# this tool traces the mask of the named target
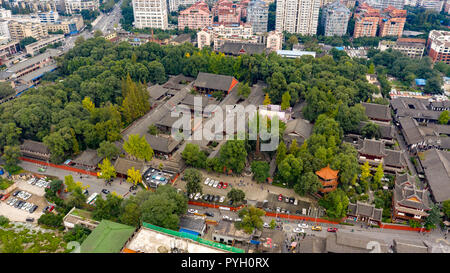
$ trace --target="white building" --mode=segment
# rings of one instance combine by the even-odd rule
[[[204,30],[197,32],[197,46],[200,50],[201,49],[206,46],[210,46],[211,44],[211,34]]]
[[[0,18],[10,18],[12,14],[11,15],[11,10],[3,9],[5,8],[0,8]]]
[[[281,50],[282,49],[283,37],[283,33],[276,31],[272,31],[268,33],[266,42],[267,48],[273,51]]]
[[[351,11],[344,5],[338,1],[327,4],[322,11],[322,17],[324,28],[324,32],[325,36],[342,36],[346,34],[348,25],[349,19],[351,15]]]
[[[276,10],[276,30],[281,32],[286,31],[292,33],[298,33],[304,35],[315,35],[317,32],[318,20],[319,18],[320,0],[278,0]]]
[[[403,9],[403,7],[405,4],[405,0],[368,0],[364,1],[366,3],[370,6],[376,9],[384,9],[388,7],[388,6],[392,6],[396,8],[397,9]]]
[[[426,9],[431,10],[438,12],[440,12],[443,8],[445,1],[441,0],[417,0],[417,6],[422,7]]]
[[[251,26],[252,24],[253,32],[256,33],[263,33],[267,32],[268,16],[268,5],[264,2],[266,1],[256,0],[251,0],[247,8],[247,21]]]
[[[186,7],[194,4],[200,0],[169,0],[168,3],[170,12],[174,11],[178,11],[179,6],[183,6]]]
[[[137,28],[144,28],[148,27],[151,28],[168,29],[168,13],[167,4],[165,0],[133,0],[132,3],[133,7],[134,19],[134,26]]]
[[[99,8],[99,0],[65,0],[65,9],[67,14],[79,13],[83,10],[98,10]]]
[[[4,20],[0,20],[0,36],[6,38],[6,39],[10,39],[11,36],[10,35],[8,24],[8,21]]]
[[[59,21],[59,16],[58,12],[50,11],[48,12],[44,12],[38,13],[39,19],[41,23],[55,23]]]

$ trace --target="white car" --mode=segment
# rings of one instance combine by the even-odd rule
[[[298,205],[298,200],[296,199],[295,198],[294,205]]]
[[[206,185],[208,185],[210,181],[210,178],[206,178],[205,182],[203,183]]]
[[[302,224],[298,224],[299,229],[300,228],[307,229],[309,226],[307,224],[303,223]]]
[[[194,200],[198,200],[201,195],[201,193],[197,193],[194,198]]]
[[[213,185],[214,189],[215,188],[218,186],[219,182],[220,181],[216,180]]]
[[[270,228],[270,225],[268,223],[264,223],[263,226],[265,228]]]
[[[192,209],[188,209],[188,213],[189,213],[193,214],[198,213],[198,210]]]
[[[222,196],[219,201],[220,203],[224,202],[225,198],[225,196]]]
[[[193,199],[194,195],[194,193],[192,193],[189,195],[189,199]]]
[[[235,219],[234,220],[234,221],[239,222],[243,221],[242,220],[241,218],[237,218]]]
[[[223,220],[228,220],[231,218],[229,216],[225,215],[223,215]]]
[[[212,179],[211,179],[208,185],[209,186],[214,186],[212,185],[216,182]]]
[[[293,232],[296,233],[305,233],[304,229],[300,228],[299,229],[298,227],[294,229]]]

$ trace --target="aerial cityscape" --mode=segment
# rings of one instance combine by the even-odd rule
[[[0,253],[239,253],[243,254],[374,253],[450,253],[450,40],[450,0],[16,0],[1,0],[0,15]],[[179,267],[216,268],[220,264],[217,259],[184,261]],[[268,261],[263,259],[244,263],[249,267],[264,267]],[[227,258],[224,265],[237,267],[237,261]]]

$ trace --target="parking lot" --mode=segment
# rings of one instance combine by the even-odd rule
[[[288,213],[287,210],[291,214],[307,215],[308,212],[310,207],[310,203],[300,200],[296,200],[297,204],[297,205],[292,204],[294,203],[286,202],[286,196],[282,196],[282,201],[278,201],[278,195],[270,193],[268,196],[268,211],[284,213]],[[277,211],[277,208],[280,208],[280,211]]]
[[[227,194],[230,189],[230,185],[223,183],[223,181],[216,180],[209,177],[204,177],[204,179],[201,183],[202,187],[202,194],[195,194],[189,197],[190,201],[191,200],[203,202],[208,202],[217,204],[230,205],[227,198]],[[177,187],[186,192],[186,183],[183,179],[177,182]],[[205,184],[206,181],[209,184]]]
[[[49,184],[44,179],[40,180],[36,178],[33,185],[30,179],[27,180],[15,179],[15,189],[12,190],[8,198],[0,202],[0,215],[4,215],[12,221],[16,221],[25,222],[27,218],[34,218],[35,223],[42,214],[42,210],[49,204],[44,197],[45,189]],[[37,206],[31,214],[30,211],[35,206]]]

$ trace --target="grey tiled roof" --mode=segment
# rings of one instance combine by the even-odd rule
[[[383,157],[387,155],[386,151],[385,150],[384,143],[381,141],[379,141],[371,139],[364,139],[362,146],[358,151],[363,154]]]
[[[311,135],[313,127],[313,125],[306,120],[298,118],[300,119],[297,119],[291,120],[287,122],[285,132],[284,130],[284,135],[293,133],[299,135],[306,139],[307,138]]]
[[[450,199],[450,152],[437,150],[438,149],[431,149],[424,152],[423,159],[419,159],[422,165],[425,173],[426,178],[430,187],[435,200],[438,202],[442,202]]]
[[[93,166],[97,166],[99,164],[98,163],[103,159],[99,157],[96,150],[88,149],[84,151],[72,161],[75,163],[81,165]]]
[[[382,253],[386,253],[388,249],[388,245],[383,241],[373,238],[358,234],[351,233],[340,231],[335,232],[337,233],[328,234],[326,242],[326,251],[333,253],[368,253],[372,250],[367,248],[367,246],[370,241],[377,241],[380,245],[380,250]]]
[[[249,55],[265,53],[266,47],[264,44],[242,43],[225,42],[221,47],[219,51],[226,54],[238,55],[243,54],[249,54]]]
[[[430,210],[429,204],[428,193],[426,190],[421,190],[416,187],[416,177],[406,173],[404,174],[397,174],[395,183],[394,194],[393,198],[395,203],[407,207],[422,210]],[[413,201],[412,202],[411,198],[418,199],[420,202]]]
[[[420,131],[418,123],[413,119],[410,117],[400,117],[399,120],[404,137],[407,144],[408,145],[416,144],[424,141],[424,137],[422,132]]]
[[[390,120],[392,119],[390,110],[389,105],[385,105],[370,103],[361,103],[362,105],[365,109],[365,113],[368,117],[369,119],[382,120]]]
[[[164,153],[171,153],[176,147],[180,142],[181,141],[176,140],[170,136],[161,136],[163,135],[158,136],[147,134],[145,134],[145,137],[148,143],[149,143],[153,150]]]
[[[384,161],[385,165],[397,167],[404,167],[407,165],[406,164],[403,153],[405,152],[401,151],[398,151],[386,149],[386,151],[385,149],[387,155],[384,159]]]
[[[216,90],[224,91],[228,91],[230,88],[234,77],[230,76],[213,74],[209,73],[199,72],[194,84],[195,87],[206,88]]]

